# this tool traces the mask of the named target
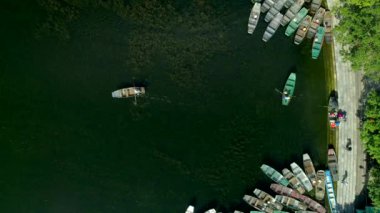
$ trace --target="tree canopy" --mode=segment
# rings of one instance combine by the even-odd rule
[[[367,75],[376,81],[380,81],[380,5],[380,0],[345,0],[337,10],[337,14],[340,19],[339,25],[336,27],[335,31],[337,35],[336,38],[346,47],[343,51],[345,58],[351,61],[354,70],[364,70]]]
[[[380,96],[377,92],[371,91],[368,96],[365,109],[364,116],[364,121],[362,126],[361,137],[362,141],[371,157],[375,159],[379,164],[380,160]],[[369,195],[375,207],[380,208],[380,168],[378,167],[371,168],[369,184],[368,185]]]
[[[379,162],[380,162],[380,97],[375,91],[369,92],[369,94],[366,106],[364,116],[365,114],[364,122],[362,128],[361,137],[364,144],[367,150],[371,156]]]
[[[380,169],[379,167],[375,167],[371,169],[370,173],[370,177],[368,185],[369,195],[375,207],[378,208],[380,207]]]

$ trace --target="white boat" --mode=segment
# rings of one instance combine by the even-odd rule
[[[290,165],[294,174],[303,185],[307,192],[310,192],[313,188],[313,187],[309,179],[301,168],[294,162]]]
[[[112,97],[115,98],[125,98],[134,97],[142,95],[146,94],[145,93],[145,88],[143,87],[128,87],[130,88],[125,88],[117,90],[112,92]]]
[[[274,34],[280,25],[281,20],[283,17],[284,16],[280,13],[277,13],[277,14],[273,20],[272,18],[272,20],[267,27],[262,39],[265,42],[267,42]]]
[[[264,0],[263,4],[261,8],[261,12],[264,13],[268,11],[277,1],[278,0]]]
[[[304,3],[304,0],[297,0],[286,12],[281,22],[282,27],[283,26],[287,25],[290,21],[292,19],[293,19],[302,7]]]
[[[194,207],[195,206],[189,205],[185,212],[186,213],[194,213]]]
[[[216,213],[216,210],[214,209],[209,209],[211,210],[208,210],[204,213]]]
[[[285,3],[285,0],[278,0],[270,9],[266,15],[264,19],[266,22],[270,22],[276,15],[276,14],[280,13],[280,12],[282,9]]]
[[[251,12],[248,21],[248,33],[251,34],[253,33],[257,25],[260,15],[260,13],[261,3],[255,3],[251,10]]]

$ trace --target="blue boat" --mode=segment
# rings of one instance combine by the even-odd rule
[[[329,202],[331,213],[338,213],[339,211],[337,209],[337,204],[334,190],[333,181],[330,171],[331,170],[327,170],[325,171],[326,179],[326,189],[327,195]]]

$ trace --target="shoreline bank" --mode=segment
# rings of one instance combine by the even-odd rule
[[[366,154],[364,151],[360,138],[360,120],[357,115],[360,103],[360,98],[363,90],[362,75],[361,73],[353,71],[349,62],[345,61],[340,53],[342,46],[333,36],[333,43],[331,47],[331,58],[333,62],[332,69],[334,73],[335,81],[335,87],[339,97],[338,100],[341,109],[347,111],[348,119],[345,123],[340,126],[334,137],[330,137],[329,139],[336,138],[335,148],[337,152],[339,168],[339,174],[343,174],[347,171],[347,184],[344,184],[340,181],[337,182],[337,201],[338,207],[341,212],[355,212],[355,202],[362,199],[359,199],[365,189],[366,165]],[[340,4],[339,0],[327,0],[326,2],[329,9],[330,9]],[[345,150],[345,144],[348,139],[351,139],[354,143],[352,151]],[[338,25],[339,21],[334,15],[333,18],[333,26]]]

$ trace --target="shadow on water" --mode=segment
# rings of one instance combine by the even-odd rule
[[[338,92],[336,90],[332,90],[329,95],[327,101],[328,104],[329,99],[332,98],[338,99]]]
[[[149,82],[146,80],[142,80],[138,79],[138,80],[135,79],[131,81],[126,81],[122,82],[117,85],[117,89],[120,89],[130,87],[145,87],[145,89],[149,86]]]

